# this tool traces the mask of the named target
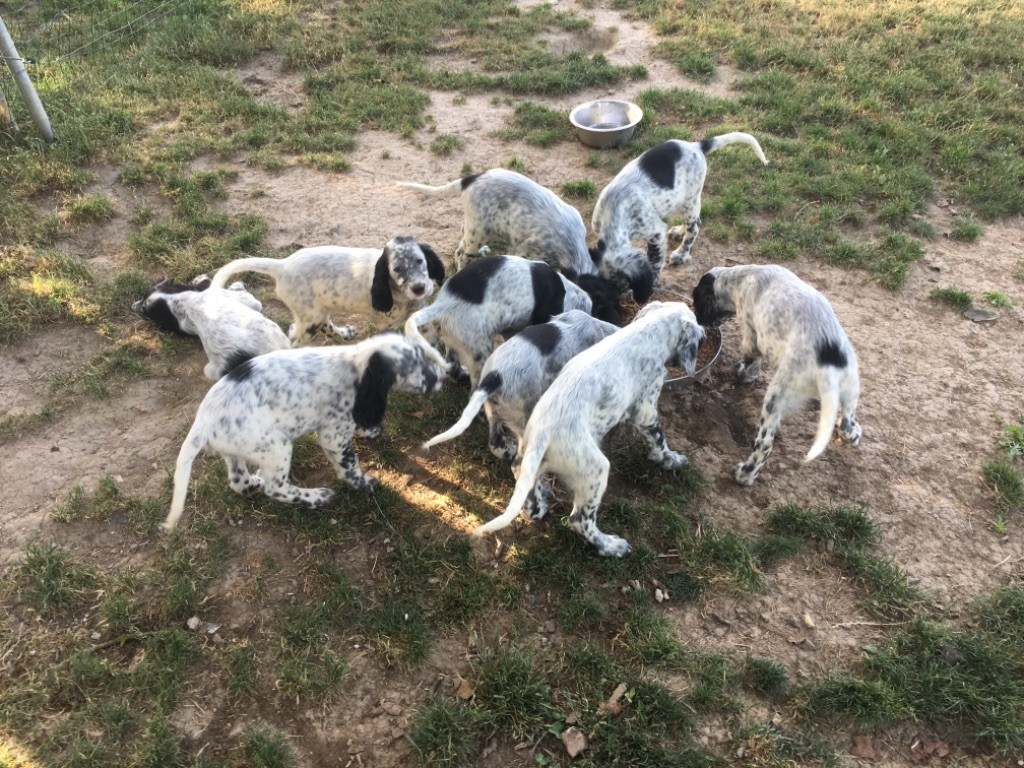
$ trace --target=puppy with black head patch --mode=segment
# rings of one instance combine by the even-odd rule
[[[776,430],[782,418],[803,408],[808,399],[817,398],[821,405],[817,435],[804,461],[811,461],[825,450],[836,426],[847,445],[858,446],[863,432],[855,417],[860,391],[857,357],[830,303],[821,293],[786,269],[771,264],[713,268],[704,275],[692,293],[697,320],[704,326],[719,325],[725,318],[735,315],[741,331],[741,357],[735,372],[743,383],[752,383],[760,374],[762,358],[775,368],[760,414],[760,427],[752,454],[735,468],[736,481],[751,486],[771,452]]]
[[[604,248],[588,249],[586,226],[579,212],[553,192],[521,174],[498,168],[457,179],[441,187],[405,182],[398,185],[431,196],[447,197],[461,193],[464,212],[463,234],[456,251],[458,269],[464,268],[467,255],[485,254],[486,243],[495,240],[508,242],[509,252],[529,259],[543,261],[560,270],[597,300],[595,293],[606,293],[613,287],[620,294],[630,290],[638,303],[647,303],[653,290],[654,276],[645,260],[619,263],[604,259]]]
[[[283,259],[255,258],[240,259],[223,266],[213,277],[213,287],[223,287],[232,276],[244,272],[253,271],[271,275],[275,279],[277,295],[295,317],[288,335],[296,346],[305,343],[313,332],[326,325],[343,338],[352,338],[356,332],[351,326],[337,327],[331,320],[332,313],[370,315],[389,323],[399,323],[434,292],[434,281],[441,283],[444,279],[444,265],[431,247],[407,236],[395,236],[381,249],[353,248],[330,246],[304,248]]]
[[[756,139],[747,133],[734,132],[696,142],[672,140],[654,146],[626,165],[600,194],[592,215],[592,227],[599,235],[599,248],[603,249],[605,259],[613,263],[643,260],[649,263],[655,275],[659,275],[666,260],[667,236],[683,234],[683,242],[669,257],[669,263],[675,265],[689,261],[700,223],[701,197],[707,170],[706,154],[736,142],[749,145],[765,165],[768,161]],[[685,217],[685,225],[670,230],[664,220],[675,212]],[[632,245],[633,239],[644,239],[647,245],[647,254]]]
[[[262,304],[247,291],[243,283],[237,281],[227,289],[213,288],[209,277],[201,275],[188,285],[175,284],[166,279],[158,282],[146,296],[132,305],[133,311],[157,325],[161,330],[177,334],[199,337],[209,360],[203,374],[212,381],[216,381],[233,368],[251,358],[268,352],[291,348],[289,340],[277,324],[261,314]]]
[[[230,488],[246,495],[261,490],[273,499],[315,507],[328,503],[335,493],[329,488],[304,488],[293,485],[289,478],[293,440],[313,431],[339,477],[354,488],[370,492],[380,483],[362,472],[352,444],[353,435],[379,435],[390,389],[424,393],[440,390],[446,373],[443,367],[424,354],[423,348],[397,333],[385,333],[353,345],[306,348],[274,352],[254,358],[234,369],[212,387],[200,405],[193,424],[179,452],[174,477],[174,488],[170,512],[162,527],[169,531],[175,527],[183,512],[193,461],[203,449],[220,454],[227,463]],[[249,464],[257,465],[259,474],[250,474]]]
[[[595,306],[590,296],[578,286],[543,262],[509,255],[484,257],[473,261],[445,282],[433,304],[411,315],[405,325],[406,335],[422,344],[435,359],[444,360],[439,352],[428,344],[420,329],[428,326],[469,371],[472,388],[476,388],[484,364],[493,350],[493,338],[498,335],[510,336],[529,326],[545,322],[567,310],[577,309],[612,323],[621,321],[620,306]]]

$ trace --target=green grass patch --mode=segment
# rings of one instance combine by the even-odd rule
[[[22,600],[44,615],[66,610],[82,605],[88,599],[95,596],[92,592],[99,583],[98,572],[96,568],[79,564],[72,557],[71,553],[60,548],[55,544],[41,544],[33,540],[26,545],[24,559],[15,567],[11,585]]]
[[[996,507],[1004,514],[1011,514],[1020,511],[1024,506],[1024,482],[1020,473],[1011,463],[1001,460],[991,460],[984,463],[982,467],[982,474],[987,484],[994,489],[996,496]]]
[[[529,144],[542,147],[549,147],[558,142],[572,138],[571,126],[566,111],[553,109],[528,101],[518,103],[515,107],[513,119],[510,127],[493,131],[491,135],[506,140],[521,140]]]
[[[430,148],[431,153],[440,156],[447,156],[451,154],[462,146],[462,141],[458,136],[451,134],[440,134],[431,141]]]
[[[982,226],[972,217],[968,216],[956,217],[950,232],[950,237],[955,240],[970,243],[976,242],[983,232]]]
[[[973,300],[970,293],[962,289],[949,286],[947,287],[939,287],[932,289],[929,295],[932,300],[946,304],[957,310],[964,311],[973,308]]]
[[[997,291],[986,291],[984,294],[984,298],[989,305],[998,308],[1007,309],[1012,307],[1012,304],[1008,297],[1003,292]]]
[[[587,180],[580,180],[566,182],[561,185],[561,193],[567,197],[585,200],[592,200],[596,199],[598,192],[597,188],[593,181]]]

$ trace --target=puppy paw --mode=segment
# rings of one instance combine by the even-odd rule
[[[342,326],[338,326],[331,322],[329,324],[332,331],[342,339],[347,340],[354,338],[356,334],[356,331],[354,327],[350,325]]]
[[[597,545],[600,555],[607,557],[616,557],[621,558],[631,552],[631,547],[628,542],[623,538],[613,535],[603,534],[601,541]]]
[[[377,426],[365,428],[357,428],[354,433],[357,437],[373,439],[378,438],[382,433],[382,427],[378,424]]]
[[[677,266],[688,263],[693,259],[691,254],[680,250],[676,250],[671,253],[668,258],[668,263],[673,266]]]
[[[312,507],[318,507],[323,506],[332,501],[335,495],[333,490],[326,488],[319,488],[317,489],[313,489],[310,493],[308,504]]]
[[[531,521],[539,521],[543,519],[549,511],[549,505],[546,499],[542,500],[538,500],[535,494],[532,491],[524,504],[524,510]]]
[[[751,486],[757,478],[757,471],[749,464],[744,462],[736,465],[734,474],[736,481],[742,485]]]
[[[376,490],[380,485],[380,481],[376,478],[368,475],[364,475],[359,486],[361,490],[370,493]]]
[[[688,466],[690,462],[684,454],[671,451],[667,451],[662,454],[652,457],[661,468],[667,470],[676,470]]]
[[[858,425],[852,429],[848,430],[842,432],[842,437],[845,442],[852,447],[858,447],[861,441],[862,431],[860,425]]]
[[[481,257],[488,257],[491,253],[491,249],[488,245],[484,245],[479,249],[478,254]]]
[[[166,520],[159,524],[158,529],[162,534],[167,534],[173,531],[176,527],[176,523],[172,523]]]
[[[760,375],[761,369],[760,361],[749,364],[741,360],[737,363],[735,371],[736,376],[740,383],[746,384],[750,384],[756,381]]]
[[[684,237],[686,232],[685,226],[680,225],[678,226],[673,226],[667,230],[666,235],[669,238],[678,239]]]

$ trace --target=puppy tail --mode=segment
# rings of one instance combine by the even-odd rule
[[[501,376],[496,372],[491,372],[483,379],[478,387],[473,393],[458,422],[446,431],[432,438],[421,446],[423,450],[427,450],[435,445],[452,439],[464,433],[470,426],[474,418],[483,406],[489,396],[501,387]]]
[[[169,514],[165,521],[161,524],[161,529],[166,532],[172,531],[176,526],[183,512],[193,463],[195,459],[207,443],[207,436],[198,416],[179,451],[174,477],[174,486],[171,506]]]
[[[837,419],[840,405],[839,398],[839,390],[837,378],[833,371],[827,369],[819,375],[819,393],[820,407],[819,422],[816,437],[813,444],[805,458],[806,463],[818,457],[826,448],[830,442]]]
[[[714,137],[705,139],[700,142],[701,151],[706,155],[725,146],[736,143],[741,143],[749,145],[754,151],[762,162],[767,165],[769,162],[758,142],[752,135],[741,132],[733,132]]]
[[[504,513],[485,524],[478,527],[473,531],[473,536],[478,537],[505,528],[516,518],[522,509],[530,492],[535,486],[548,446],[548,438],[542,438],[527,442],[513,495]]]
[[[398,182],[398,186],[411,189],[426,195],[434,197],[446,197],[461,193],[464,186],[462,179],[457,179],[447,184],[440,186],[433,186],[409,182]]]
[[[421,326],[432,322],[436,313],[435,304],[413,313],[406,322],[404,329],[405,336],[421,345],[427,355],[441,366],[446,367],[448,363],[445,359],[426,339],[419,330]]]
[[[232,276],[240,273],[252,271],[270,275],[276,279],[282,260],[259,257],[249,257],[230,262],[218,270],[212,279],[211,287],[218,288],[224,288]]]

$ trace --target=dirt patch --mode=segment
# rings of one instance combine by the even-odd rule
[[[259,100],[281,108],[290,113],[294,114],[306,108],[308,104],[308,97],[304,88],[304,77],[301,73],[285,71],[280,55],[273,52],[264,52],[235,71],[243,87]]]

